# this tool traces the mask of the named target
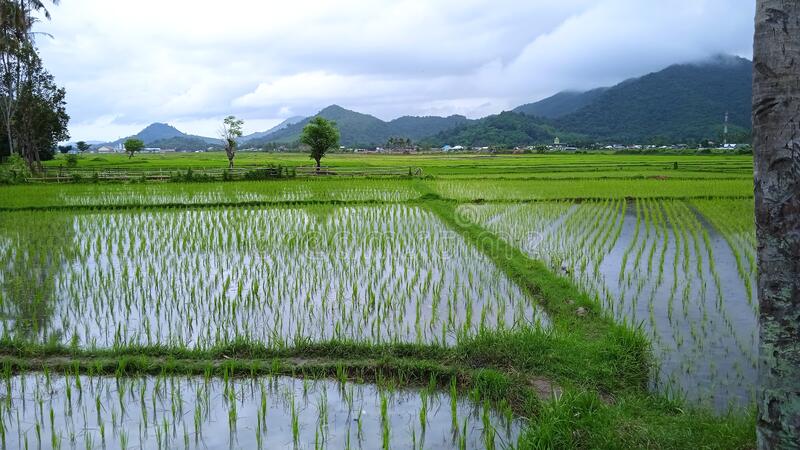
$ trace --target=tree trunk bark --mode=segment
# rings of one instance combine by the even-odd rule
[[[230,143],[230,141],[226,146],[225,150],[229,161],[229,169],[233,169],[234,165],[234,162],[235,152]]]
[[[316,159],[316,171],[318,175],[320,173],[321,163],[321,157],[320,159]]]
[[[800,2],[793,0],[757,0],[754,41],[753,118],[756,231],[758,246],[758,285],[760,340],[757,433],[758,447],[762,449],[797,448],[800,444]]]

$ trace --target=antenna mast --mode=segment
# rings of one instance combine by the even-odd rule
[[[729,115],[727,111],[726,110],[724,123],[723,140],[723,147],[727,147],[728,127],[728,123]]]

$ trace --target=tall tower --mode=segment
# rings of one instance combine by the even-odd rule
[[[727,111],[726,110],[724,122],[723,139],[723,148],[727,146],[728,126],[728,121],[729,115]]]

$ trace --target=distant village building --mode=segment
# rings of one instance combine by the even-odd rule
[[[115,149],[108,146],[101,146],[96,150],[98,154],[99,153],[116,153],[117,151]]]

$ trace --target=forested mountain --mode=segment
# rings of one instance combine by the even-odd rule
[[[506,111],[496,115],[489,116],[437,134],[423,140],[424,144],[436,147],[447,145],[511,147],[545,143],[552,143],[557,135],[560,139],[581,140],[585,140],[585,137],[571,133],[561,133],[550,125],[534,117],[510,111]]]
[[[447,117],[416,117],[406,116],[387,122],[381,120],[373,116],[345,109],[337,105],[331,105],[320,111],[317,115],[336,122],[341,134],[341,144],[347,146],[361,146],[368,147],[385,145],[388,140],[393,137],[406,138],[416,141],[422,138],[469,122],[465,117],[456,115]],[[310,117],[278,131],[263,139],[256,139],[249,142],[250,145],[262,145],[269,142],[282,143],[292,143],[298,141],[303,128],[312,119]]]
[[[114,147],[132,138],[139,139],[148,147],[173,148],[179,150],[190,150],[205,149],[210,146],[223,144],[220,139],[191,135],[184,133],[172,126],[164,123],[154,123],[149,125],[135,135],[119,139],[105,145],[114,146]]]
[[[726,111],[729,118],[729,142],[748,142],[751,127],[752,63],[746,59],[730,56],[718,56],[705,62],[670,66],[658,72],[627,80],[612,87],[594,89],[583,93],[566,91],[536,102],[518,106],[515,110],[474,120],[458,115],[446,117],[422,117],[404,116],[387,122],[373,116],[353,111],[332,104],[316,114],[336,122],[341,134],[341,144],[350,147],[372,147],[385,145],[390,138],[407,139],[429,145],[498,146],[517,146],[551,142],[556,136],[566,143],[696,143],[705,139],[720,142]],[[134,136],[144,141],[147,146],[182,149],[195,149],[222,144],[219,139],[188,135],[166,124],[154,123]],[[259,147],[268,144],[293,144],[299,140],[302,130],[311,118],[292,117],[272,129],[243,137],[239,142],[250,147]]]
[[[574,112],[555,119],[552,124],[560,129],[588,135],[599,141],[640,142],[667,142],[698,141],[702,139],[720,140],[725,115],[728,111],[732,141],[746,139],[751,127],[752,63],[746,59],[727,56],[720,56],[704,63],[673,65],[661,71],[626,81],[607,89],[586,105]]]
[[[300,116],[293,116],[283,121],[277,125],[265,131],[257,132],[252,133],[241,137],[238,140],[239,143],[248,143],[253,140],[263,138],[272,134],[289,126],[304,120],[304,117]]]
[[[721,142],[725,113],[729,118],[729,142],[748,142],[751,127],[752,63],[746,59],[729,56],[718,56],[705,62],[670,66],[658,72],[627,80],[610,88],[600,88],[582,93],[562,92],[538,102],[520,106],[513,111],[526,114],[506,113],[488,117],[426,139],[432,145],[444,144],[470,146],[501,145],[508,146],[526,145],[551,141],[556,135],[564,142],[639,143],[695,143],[705,139]]]
[[[574,112],[593,102],[605,92],[609,88],[597,88],[585,92],[575,91],[563,91],[537,102],[521,105],[512,111],[533,116],[549,118],[557,118]]]

